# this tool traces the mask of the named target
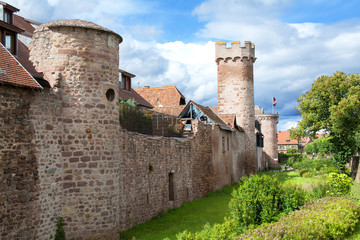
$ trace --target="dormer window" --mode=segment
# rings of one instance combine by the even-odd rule
[[[120,87],[122,90],[131,91],[131,78],[135,77],[136,76],[132,74],[122,70],[119,70],[120,74],[119,73],[120,83]]]
[[[12,24],[12,16],[11,12],[10,12],[6,10],[4,10],[3,19],[3,21],[9,24]]]
[[[130,91],[131,89],[131,79],[130,77],[123,74],[122,75],[122,89],[125,90]]]

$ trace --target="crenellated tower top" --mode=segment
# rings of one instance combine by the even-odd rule
[[[244,46],[241,46],[241,42],[239,41],[232,41],[231,43],[231,47],[226,47],[226,42],[216,42],[215,47],[215,58],[218,65],[221,60],[227,62],[230,60],[235,61],[239,60],[243,60],[243,58],[247,58],[247,60],[254,62],[255,62],[256,58],[255,57],[255,45],[249,41],[245,41],[245,42]]]

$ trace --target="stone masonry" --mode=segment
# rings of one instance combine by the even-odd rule
[[[253,70],[253,64],[256,60],[255,55],[255,46],[250,42],[246,41],[244,47],[241,47],[241,43],[237,41],[235,42],[231,42],[231,47],[227,48],[225,42],[217,42],[215,48],[215,56],[218,72],[218,110],[219,114],[236,114],[237,123],[245,130],[245,147],[246,151],[245,160],[245,168],[246,174],[255,173],[257,169],[256,162],[256,145],[255,126],[254,93]]]
[[[223,114],[233,110],[245,132],[222,131],[218,126],[193,121],[194,135],[186,139],[143,135],[122,129],[119,123],[118,80],[119,45],[123,39],[118,34],[92,23],[79,20],[60,20],[41,25],[35,32],[30,47],[30,58],[38,71],[43,73],[51,87],[39,90],[0,84],[0,239],[54,239],[57,217],[64,217],[64,228],[68,239],[119,239],[119,231],[150,219],[164,211],[201,197],[214,190],[231,183],[256,170],[252,65],[255,60],[253,46],[247,42],[245,48],[236,42],[232,44],[233,49],[239,48],[241,52],[229,50],[222,45],[216,45],[219,77],[219,107]],[[231,102],[231,96],[236,98]]]

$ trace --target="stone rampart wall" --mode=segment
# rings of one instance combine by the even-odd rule
[[[40,221],[39,202],[39,174],[35,143],[35,131],[30,121],[29,110],[35,94],[30,88],[26,90],[22,88],[5,85],[0,85],[0,238],[5,240],[18,239],[35,239]]]
[[[122,231],[138,223],[144,222],[170,208],[179,207],[184,203],[202,197],[207,193],[214,189],[213,172],[211,157],[211,136],[209,139],[209,134],[211,134],[211,126],[200,124],[198,134],[189,139],[181,139],[161,137],[152,137],[124,130],[121,137],[123,141],[121,145],[122,152],[121,161],[121,176],[120,180],[122,187],[120,215],[122,220],[121,227]],[[170,184],[170,178],[173,178],[173,185]],[[169,195],[173,189],[173,198]]]

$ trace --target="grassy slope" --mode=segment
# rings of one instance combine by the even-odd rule
[[[121,233],[121,239],[130,239],[134,236],[138,240],[144,239],[145,240],[159,240],[168,237],[172,240],[174,240],[177,233],[186,229],[192,232],[201,230],[204,224],[208,222],[211,224],[222,222],[224,217],[229,215],[228,204],[234,186],[229,186],[210,194],[204,198],[185,204],[178,209],[171,210],[159,217],[147,222],[140,224],[125,232]],[[274,172],[270,173],[263,173],[265,174],[277,176],[281,182],[289,182],[301,184],[306,188],[310,188],[311,184],[325,180],[317,177],[311,178],[301,178],[297,172]],[[352,187],[352,192],[355,198],[357,198],[360,202],[360,183],[355,183]],[[353,236],[350,237],[346,240],[353,240],[360,239],[360,223],[359,223]]]
[[[120,234],[120,239],[130,239],[134,237],[138,240],[144,239],[145,240],[160,240],[167,237],[174,240],[176,234],[187,229],[192,232],[201,230],[203,226],[207,222],[211,224],[222,222],[225,216],[228,216],[229,212],[228,207],[228,203],[231,197],[231,192],[235,186],[229,186],[209,194],[204,198],[196,200],[192,202],[184,204],[180,208],[171,210],[163,214],[163,215],[152,220],[136,226]]]

